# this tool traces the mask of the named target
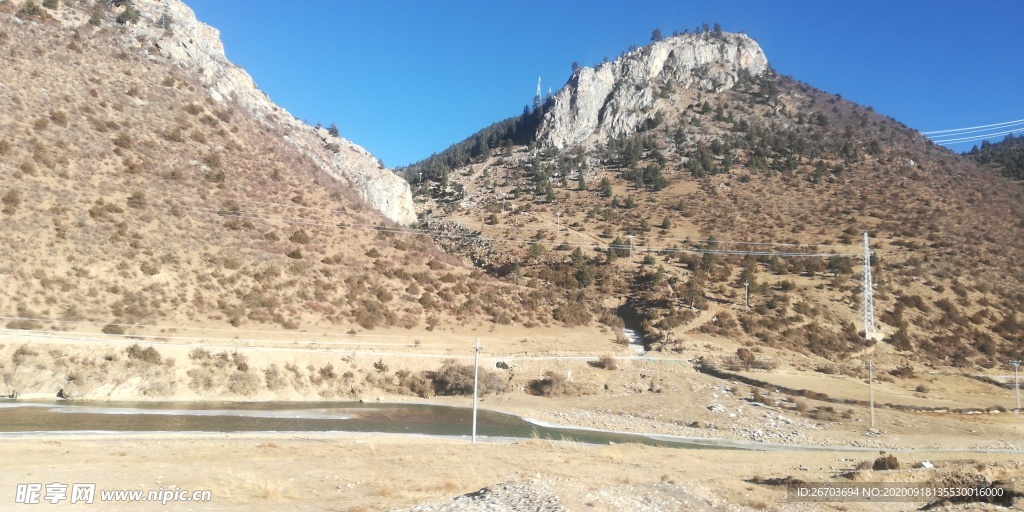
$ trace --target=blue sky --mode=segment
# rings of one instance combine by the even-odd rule
[[[457,0],[431,1],[395,0],[351,1],[345,0],[185,0],[200,20],[219,29],[229,59],[247,70],[272,100],[309,123],[337,124],[342,135],[381,157],[388,167],[408,164],[442,150],[494,122],[519,114],[532,99],[540,75],[545,88],[559,89],[568,78],[573,60],[586,67],[616,56],[631,45],[646,45],[655,27],[666,35],[705,23],[720,23],[725,31],[744,31],[759,42],[776,71],[863,104],[921,131],[952,129],[1024,119],[1024,2],[1017,0],[972,2],[934,1],[720,1],[643,0],[627,2],[605,0],[496,2]],[[969,149],[972,142],[951,146],[958,151]]]

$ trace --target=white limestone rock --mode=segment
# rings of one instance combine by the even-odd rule
[[[412,224],[416,219],[411,191],[405,180],[383,167],[375,157],[363,148],[345,139],[325,136],[326,132],[305,124],[274,103],[260,90],[246,71],[227,60],[218,30],[198,21],[190,8],[179,0],[135,0],[134,4],[140,13],[140,22],[129,25],[126,37],[127,44],[139,44],[140,39],[152,44],[162,55],[200,79],[214,100],[222,104],[231,103],[248,112],[310,157],[320,168],[338,180],[348,184],[365,200],[381,211],[386,217],[400,224]]]
[[[681,87],[718,92],[735,86],[741,70],[747,70],[753,77],[768,70],[767,59],[758,44],[746,35],[725,33],[719,35],[705,33],[671,37],[632,51],[619,59],[593,68],[583,67],[576,71],[565,86],[553,96],[554,104],[545,113],[537,137],[542,145],[563,148],[590,141],[603,142],[611,138],[634,133],[649,119],[654,118],[660,106],[657,96],[659,84],[667,81]]]

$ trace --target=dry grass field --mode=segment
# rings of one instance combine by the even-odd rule
[[[469,444],[464,440],[433,440],[387,435],[317,435],[270,434],[252,435],[135,435],[115,440],[99,437],[5,440],[0,443],[0,462],[18,461],[24,471],[17,476],[0,472],[0,487],[12,490],[22,481],[95,482],[98,489],[154,489],[176,486],[186,490],[211,490],[210,502],[168,503],[166,509],[213,510],[317,510],[347,512],[378,510],[496,510],[758,510],[908,510],[926,503],[790,503],[786,498],[785,478],[808,482],[879,482],[962,481],[980,477],[989,482],[1021,478],[1020,464],[1008,455],[919,453],[911,455],[896,454],[899,470],[876,471],[856,468],[879,457],[877,452],[806,452],[772,453],[768,465],[763,452],[707,450],[678,450],[631,445],[591,446],[563,442],[531,441]],[[158,510],[159,504],[106,502],[104,510]],[[460,509],[452,497],[484,490],[483,496],[465,497]],[[934,464],[935,469],[911,469],[923,460]],[[966,509],[948,506],[942,510]]]

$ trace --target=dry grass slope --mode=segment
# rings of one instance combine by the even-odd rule
[[[503,311],[521,311],[501,322],[550,322],[550,308],[519,309],[521,302],[545,304],[546,296],[487,278],[437,249],[429,238],[379,231],[390,224],[346,187],[342,187],[284,141],[272,126],[257,121],[230,102],[218,103],[191,76],[161,57],[143,37],[126,41],[124,27],[114,19],[123,11],[65,2],[14,23],[15,2],[0,3],[0,51],[4,56],[0,81],[0,194],[4,227],[0,240],[5,257],[0,264],[0,315],[13,318],[2,323],[10,328],[98,330],[109,323],[123,335],[125,324],[194,325],[285,330],[327,326],[342,332],[388,327],[421,329],[476,319],[485,323]]]

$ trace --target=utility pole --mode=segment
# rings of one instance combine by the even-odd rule
[[[746,313],[749,309],[749,282],[746,281],[742,284],[744,284],[745,290],[745,311]]]
[[[1021,406],[1019,389],[1018,378],[1018,368],[1021,362],[1018,360],[1014,360],[1007,363],[1014,367],[1014,384],[1016,403],[1016,412],[1020,413]]]
[[[874,401],[873,394],[873,362],[869,361],[868,365],[869,373],[869,397],[870,419],[870,428],[873,429],[875,428]]]
[[[862,296],[863,319],[865,334],[865,338],[866,342],[870,342],[875,334],[875,321],[874,323],[872,284],[870,251],[868,241],[868,233],[865,231],[863,241],[864,254],[863,259]]]
[[[477,422],[477,411],[478,389],[479,360],[480,346],[480,340],[477,338],[475,349],[474,381],[473,407],[472,418],[472,444],[476,444]]]
[[[562,212],[557,212],[556,215],[556,236],[560,231],[560,218],[562,214]]]
[[[629,241],[629,255],[631,262],[633,258],[633,245],[632,240],[634,235],[627,235],[627,237]]]

